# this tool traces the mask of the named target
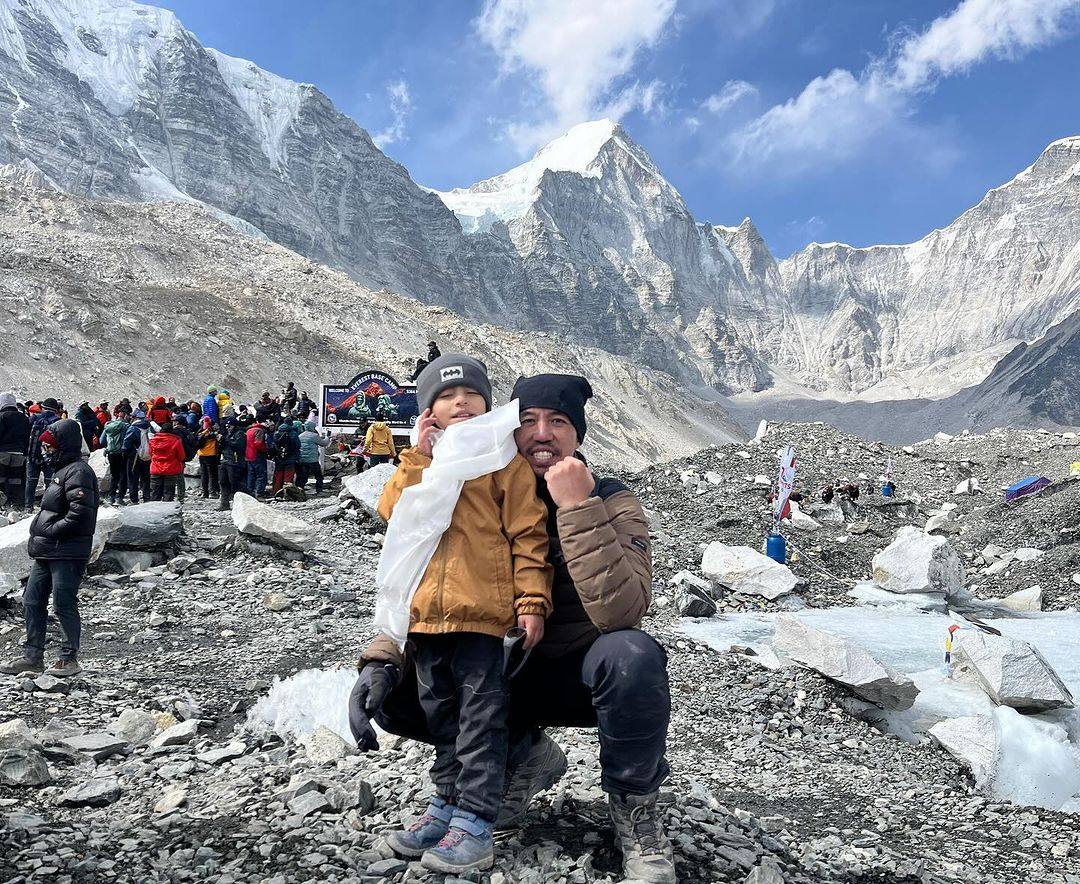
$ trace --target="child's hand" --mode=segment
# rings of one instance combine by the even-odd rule
[[[430,408],[424,410],[418,421],[418,439],[417,448],[421,453],[430,458],[433,454],[432,448],[435,436],[438,430],[438,425]]]
[[[524,650],[530,650],[538,644],[542,639],[544,634],[545,620],[544,616],[533,614],[524,614],[517,617],[517,626],[526,630],[526,636],[523,644]]]

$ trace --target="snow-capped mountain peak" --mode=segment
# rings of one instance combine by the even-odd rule
[[[584,178],[600,179],[603,175],[609,151],[630,160],[669,191],[674,192],[646,152],[633,142],[619,124],[608,118],[579,124],[543,147],[528,161],[501,174],[478,182],[468,187],[437,193],[469,232],[487,230],[494,221],[509,221],[523,216],[534,202],[546,173],[572,173]]]
[[[113,114],[122,115],[130,109],[139,96],[143,81],[164,44],[184,30],[172,12],[151,6],[120,0],[0,0],[0,49],[26,67],[30,65],[25,43],[16,22],[16,16],[24,15],[36,17],[49,23],[62,40],[64,57],[55,59],[92,90],[96,98]]]

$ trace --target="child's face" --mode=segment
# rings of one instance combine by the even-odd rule
[[[444,390],[438,395],[432,405],[432,413],[439,427],[444,429],[450,425],[464,421],[487,412],[487,407],[483,395],[464,385],[458,385]]]

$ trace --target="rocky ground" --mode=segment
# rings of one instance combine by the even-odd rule
[[[1046,611],[1080,606],[1080,531],[1080,477],[1070,477],[1070,464],[1080,460],[1080,438],[1077,434],[997,429],[986,435],[966,435],[899,448],[866,441],[823,424],[772,423],[759,444],[713,446],[689,457],[621,476],[650,509],[655,529],[654,565],[659,584],[683,570],[699,573],[703,548],[713,540],[760,549],[772,525],[772,510],[767,498],[778,469],[777,449],[792,444],[797,455],[797,489],[806,495],[801,508],[810,512],[827,483],[858,481],[863,490],[856,504],[847,508],[845,523],[804,530],[784,524],[793,571],[807,582],[799,594],[812,607],[852,603],[847,594],[856,582],[871,579],[871,561],[902,525],[922,525],[945,505],[955,505],[939,532],[947,534],[967,567],[969,588],[977,598],[992,599],[1034,585],[1042,586]],[[1036,497],[1006,504],[1003,488],[1031,474],[1046,475],[1056,483]],[[991,543],[1007,554],[1024,547],[1042,553],[1031,561],[1009,561],[1006,568],[994,568],[980,556]],[[881,497],[882,474],[889,456],[894,457],[897,494],[891,499]],[[721,609],[775,608],[764,600],[731,596],[721,599]],[[953,493],[969,475],[982,490],[973,495]]]
[[[386,739],[380,753],[346,756],[331,738],[303,742],[247,725],[249,711],[277,677],[323,667],[349,667],[371,634],[372,576],[378,552],[378,526],[358,514],[323,522],[317,516],[332,499],[273,504],[316,526],[318,545],[304,558],[237,539],[229,515],[188,494],[185,533],[166,566],[133,575],[98,573],[82,589],[85,673],[63,689],[5,677],[0,682],[0,736],[44,745],[51,781],[36,787],[0,788],[0,881],[177,881],[250,882],[438,881],[441,877],[389,858],[381,834],[423,805],[429,751],[414,743]],[[727,446],[626,478],[656,514],[657,603],[644,624],[668,650],[674,709],[669,745],[673,774],[663,797],[682,882],[1011,882],[1019,880],[1080,883],[1080,838],[1072,815],[994,801],[977,793],[968,774],[938,746],[906,744],[855,717],[846,692],[807,670],[765,670],[738,653],[719,654],[684,637],[664,584],[675,571],[700,565],[700,544],[715,539],[758,546],[768,519],[753,475],[774,473],[777,444],[795,444],[806,489],[825,477],[878,472],[884,451],[821,426],[782,425],[756,447]],[[1080,455],[1075,438],[1012,433],[915,447],[915,455],[897,454],[901,499],[918,494],[921,514],[954,500],[958,549],[969,554],[980,544],[1045,549],[1043,557],[994,575],[1002,589],[1037,579],[1055,608],[1071,604],[1068,565],[1076,554],[1075,485],[1007,510],[998,503],[997,485],[1031,471],[1060,478]],[[616,881],[620,877],[599,780],[596,740],[589,731],[556,731],[572,762],[565,781],[537,801],[522,831],[501,839],[490,883]],[[851,524],[798,535],[800,596],[816,606],[846,601],[842,582],[869,576],[869,560],[901,521],[877,500],[860,500],[857,515],[870,528],[855,536]],[[0,656],[12,656],[21,642],[21,611],[0,609]],[[953,498],[957,462],[969,459],[987,494]],[[718,472],[721,483],[683,484],[681,472]],[[731,607],[769,604],[726,599]]]

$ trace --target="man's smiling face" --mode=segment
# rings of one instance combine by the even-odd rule
[[[553,409],[534,407],[521,412],[521,425],[515,432],[515,441],[519,451],[528,462],[536,475],[542,477],[551,466],[568,456],[572,456],[578,445],[577,431],[566,415]]]

